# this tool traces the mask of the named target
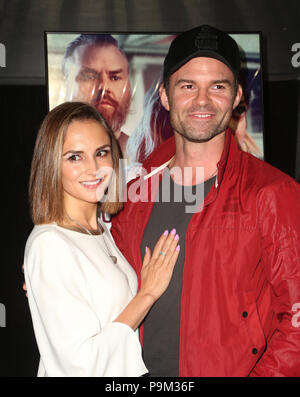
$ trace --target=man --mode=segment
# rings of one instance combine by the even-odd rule
[[[123,209],[112,221],[112,233],[117,245],[140,277],[144,245],[150,247],[162,230],[175,227],[181,239],[181,251],[169,288],[148,314],[141,331],[144,359],[151,376],[300,376],[300,187],[293,179],[266,163],[239,149],[228,126],[233,108],[238,105],[242,92],[241,87],[237,84],[240,64],[238,47],[234,40],[223,32],[208,26],[201,26],[177,36],[172,43],[164,63],[164,84],[160,90],[161,103],[169,111],[174,136],[157,148],[143,164],[146,174],[128,184],[127,194],[128,200]],[[160,188],[165,180],[175,189],[204,191],[204,200],[198,210],[191,214],[186,211],[187,202],[177,202],[175,193],[166,204],[162,201]],[[183,174],[187,168],[192,172]]]
[[[111,127],[119,141],[121,148],[124,154],[128,137],[121,129],[126,120],[130,106],[131,96],[131,91],[129,79],[129,68],[128,61],[125,55],[118,46],[118,42],[110,34],[82,34],[70,43],[67,48],[64,56],[63,65],[63,71],[66,83],[66,96],[67,100],[75,101],[77,100],[87,102],[96,107],[105,118]]]

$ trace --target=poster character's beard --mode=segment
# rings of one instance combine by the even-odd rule
[[[103,96],[100,92],[92,103],[105,119],[113,131],[119,131],[126,120],[129,110],[130,106],[131,98],[130,94],[127,94],[125,98],[124,96],[119,103],[108,94],[106,92]],[[108,107],[103,105],[111,105]]]

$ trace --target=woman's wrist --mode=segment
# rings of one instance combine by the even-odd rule
[[[145,317],[152,306],[156,300],[153,295],[139,291],[137,294],[122,312],[114,321],[124,323],[131,327],[134,330],[136,330]]]
[[[150,293],[149,292],[145,292],[142,290],[141,290],[137,293],[136,298],[137,298],[143,301],[146,307],[148,306],[150,307],[154,304],[157,299]]]

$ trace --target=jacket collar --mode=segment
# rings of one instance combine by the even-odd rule
[[[144,180],[148,179],[159,172],[163,171],[168,165],[174,157],[176,148],[175,143],[175,137],[173,136],[165,141],[147,158],[143,164],[143,167],[146,172],[144,176]],[[216,186],[217,187],[221,184],[229,156],[230,148],[234,151],[238,150],[237,145],[234,141],[234,137],[232,132],[230,128],[227,128],[225,135],[225,141],[223,151],[220,160],[217,165],[217,169]]]

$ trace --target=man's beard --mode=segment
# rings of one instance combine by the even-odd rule
[[[122,126],[125,122],[129,111],[130,106],[131,98],[130,94],[126,94],[126,98],[122,98],[120,102],[118,102],[112,98],[109,94],[106,93],[102,96],[100,92],[97,97],[92,103],[105,119],[110,127],[111,127],[112,131],[116,132],[120,130]],[[112,105],[108,107],[106,106],[102,106],[102,103]]]
[[[181,120],[176,120],[172,115],[172,111],[170,114],[170,119],[172,126],[177,133],[182,136],[190,142],[199,143],[207,142],[209,141],[226,130],[229,124],[231,117],[231,110],[229,113],[225,113],[222,118],[214,123],[205,131],[201,131],[200,127],[195,127],[191,124],[185,122]],[[197,110],[203,112],[208,111],[208,109],[202,110]],[[190,110],[190,112],[196,112],[196,110]]]

